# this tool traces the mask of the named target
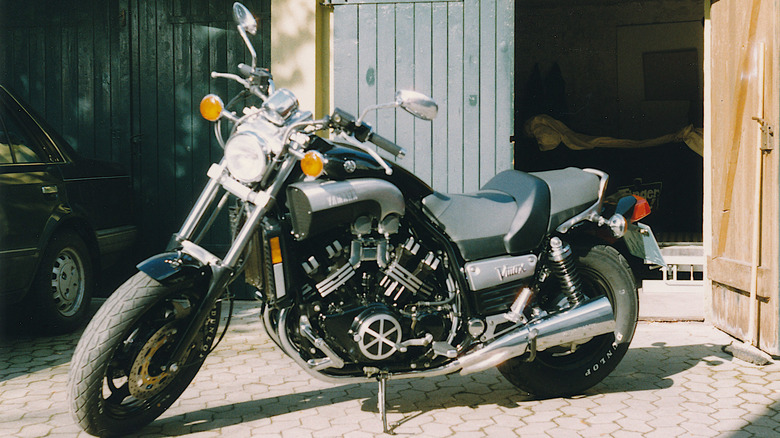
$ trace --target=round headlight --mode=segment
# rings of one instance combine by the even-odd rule
[[[258,182],[263,176],[266,169],[266,146],[265,142],[262,138],[251,132],[247,131],[235,134],[227,142],[225,148],[225,157],[228,169],[234,178],[245,183]]]

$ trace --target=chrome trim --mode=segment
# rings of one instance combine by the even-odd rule
[[[435,369],[393,374],[389,374],[387,378],[393,380],[412,378],[441,376],[460,371],[461,376],[487,369],[526,352],[530,343],[536,341],[536,350],[541,350],[558,345],[578,341],[614,331],[616,325],[611,305],[606,296],[586,302],[569,310],[543,318],[517,329],[478,349]],[[306,362],[291,343],[286,331],[289,308],[285,308],[280,312],[277,332],[282,350],[306,372],[319,380],[330,383],[366,383],[374,381],[374,378],[349,376],[339,377],[326,375],[316,368],[319,364]]]
[[[585,221],[589,221],[599,223],[606,220],[600,215],[609,177],[607,173],[596,169],[586,168],[582,171],[594,174],[598,176],[600,180],[598,192],[599,192],[597,201],[584,211],[577,215],[569,219],[557,227],[556,231],[560,233],[566,233],[571,227],[580,222]]]
[[[324,353],[328,357],[318,360],[310,360],[308,363],[314,371],[327,368],[342,368],[344,365],[344,361],[339,357],[337,353],[333,351],[323,339],[315,335],[307,317],[305,315],[300,317],[299,326],[301,332],[311,341],[314,346]]]
[[[105,254],[124,250],[132,246],[138,234],[138,228],[132,225],[129,225],[96,231],[96,236],[100,253]]]
[[[614,331],[616,326],[611,305],[607,297],[600,297],[586,302],[573,308],[556,314],[550,315],[519,328],[487,344],[482,348],[460,358],[459,362],[462,367],[460,374],[464,375],[485,370],[498,365],[509,359],[522,355],[527,351],[530,344],[535,341],[536,345],[535,351],[540,351],[554,346],[587,339]]]
[[[273,269],[274,281],[277,300],[283,298],[286,294],[286,290],[284,272],[284,268],[283,263],[277,263],[273,265]]]
[[[532,276],[534,273],[538,260],[535,254],[519,256],[502,256],[489,259],[466,263],[464,266],[469,284],[472,290],[476,291],[503,284],[506,284]]]
[[[188,240],[192,238],[196,228],[208,208],[216,197],[220,186],[218,181],[210,178],[206,186],[201,193],[185,221],[176,235],[178,240]],[[224,158],[220,161],[220,165],[224,165]]]
[[[87,177],[63,178],[63,182],[69,182],[90,181],[105,180],[126,179],[130,179],[130,175],[115,175],[113,176]],[[39,164],[41,163],[36,163]]]
[[[204,265],[208,265],[212,266],[219,265],[221,261],[219,258],[202,247],[192,242],[186,240],[181,242],[182,250],[200,262]]]
[[[518,321],[506,328],[506,322],[514,322],[508,320],[505,314],[495,314],[497,315],[492,315],[485,318],[486,328],[483,333],[478,339],[482,342],[488,342],[493,340],[522,326],[522,321]],[[505,326],[501,330],[497,330],[501,325]]]
[[[318,370],[313,369],[311,365],[302,359],[300,355],[290,341],[286,331],[286,325],[289,312],[289,308],[285,308],[279,313],[278,334],[282,350],[306,372],[313,377],[321,381],[334,384],[351,383],[370,383],[376,381],[376,377],[359,377],[349,376],[339,377],[327,375]],[[457,359],[445,365],[435,369],[394,374],[390,374],[386,377],[390,380],[396,380],[412,378],[433,377],[445,375],[456,372],[461,368]]]

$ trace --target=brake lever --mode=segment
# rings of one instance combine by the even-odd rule
[[[380,155],[374,150],[366,146],[353,137],[345,134],[344,132],[340,132],[340,133],[336,135],[336,140],[341,140],[369,154],[379,165],[385,169],[386,176],[392,175],[392,169]]]
[[[212,72],[211,75],[212,78],[222,78],[234,80],[242,85],[247,89],[251,89],[251,85],[249,81],[239,76],[234,74],[226,73]]]

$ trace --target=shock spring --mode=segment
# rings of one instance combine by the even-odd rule
[[[578,272],[574,264],[571,248],[568,244],[562,241],[557,237],[553,237],[550,241],[550,251],[549,258],[551,262],[551,268],[558,279],[560,283],[562,291],[566,296],[571,305],[575,306],[584,301],[585,299],[581,291],[581,280]]]

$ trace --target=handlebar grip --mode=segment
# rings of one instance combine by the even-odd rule
[[[405,157],[406,151],[403,147],[399,146],[393,142],[372,132],[369,138],[369,141],[384,150],[396,157],[401,158]]]
[[[271,78],[270,72],[265,69],[258,68],[254,69],[252,67],[242,63],[238,64],[238,68],[241,74],[245,77],[249,77],[251,76],[264,78],[262,77]]]

